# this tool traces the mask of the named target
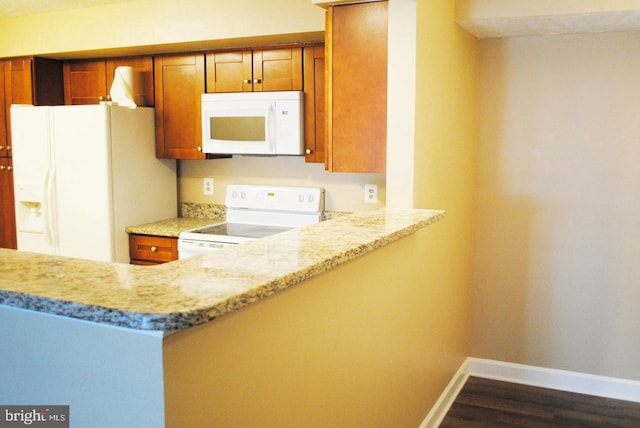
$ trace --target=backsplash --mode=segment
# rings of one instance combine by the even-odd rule
[[[181,204],[180,215],[181,217],[204,218],[226,218],[226,206],[222,204],[212,204],[200,203],[184,202]]]

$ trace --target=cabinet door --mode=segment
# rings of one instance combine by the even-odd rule
[[[12,104],[33,104],[32,73],[32,58],[13,58],[5,61],[5,93],[7,108]]]
[[[327,112],[328,170],[338,172],[357,172],[384,173],[386,168],[387,96],[387,1],[332,6],[327,10],[326,34]]]
[[[324,163],[326,155],[325,149],[326,143],[325,100],[325,50],[324,45],[320,46],[305,47],[303,51],[304,87],[304,115],[306,162]]]
[[[0,247],[16,249],[17,247],[15,214],[13,181],[12,158],[0,158]]]
[[[204,159],[206,155],[202,154],[201,97],[205,87],[205,77],[204,54],[160,55],[154,58],[155,96],[156,155],[160,158],[187,159]]]
[[[109,92],[114,79],[115,69],[120,66],[130,66],[133,68],[134,88],[134,102],[139,106],[154,106],[153,64],[153,58],[149,56],[147,57],[115,58],[106,60],[106,83],[107,91]]]
[[[206,89],[208,93],[239,92],[252,92],[252,50],[238,51],[211,52],[206,55],[206,68],[207,74]]]
[[[106,65],[104,60],[90,60],[86,61],[78,61],[66,62],[63,67],[65,97],[65,104],[72,105],[97,104],[102,100],[106,100],[107,96],[106,69]]]
[[[287,48],[256,50],[253,51],[253,91],[280,91],[303,90],[302,57],[302,48],[298,47],[291,48]]]

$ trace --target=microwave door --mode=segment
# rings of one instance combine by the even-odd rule
[[[233,154],[274,154],[272,108],[250,109],[244,109],[220,110],[210,110],[203,112],[205,123],[203,135],[203,148],[206,153]]]

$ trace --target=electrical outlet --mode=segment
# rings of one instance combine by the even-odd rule
[[[204,178],[203,181],[203,193],[204,195],[208,195],[210,196],[214,194],[214,179],[212,178]]]
[[[378,186],[374,184],[365,184],[364,189],[364,202],[370,204],[374,204],[378,202]]]

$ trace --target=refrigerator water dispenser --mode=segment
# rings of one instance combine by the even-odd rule
[[[38,184],[16,183],[15,187],[16,213],[16,222],[17,230],[23,232],[44,233],[44,228],[42,212],[42,205],[43,193],[42,186]]]

